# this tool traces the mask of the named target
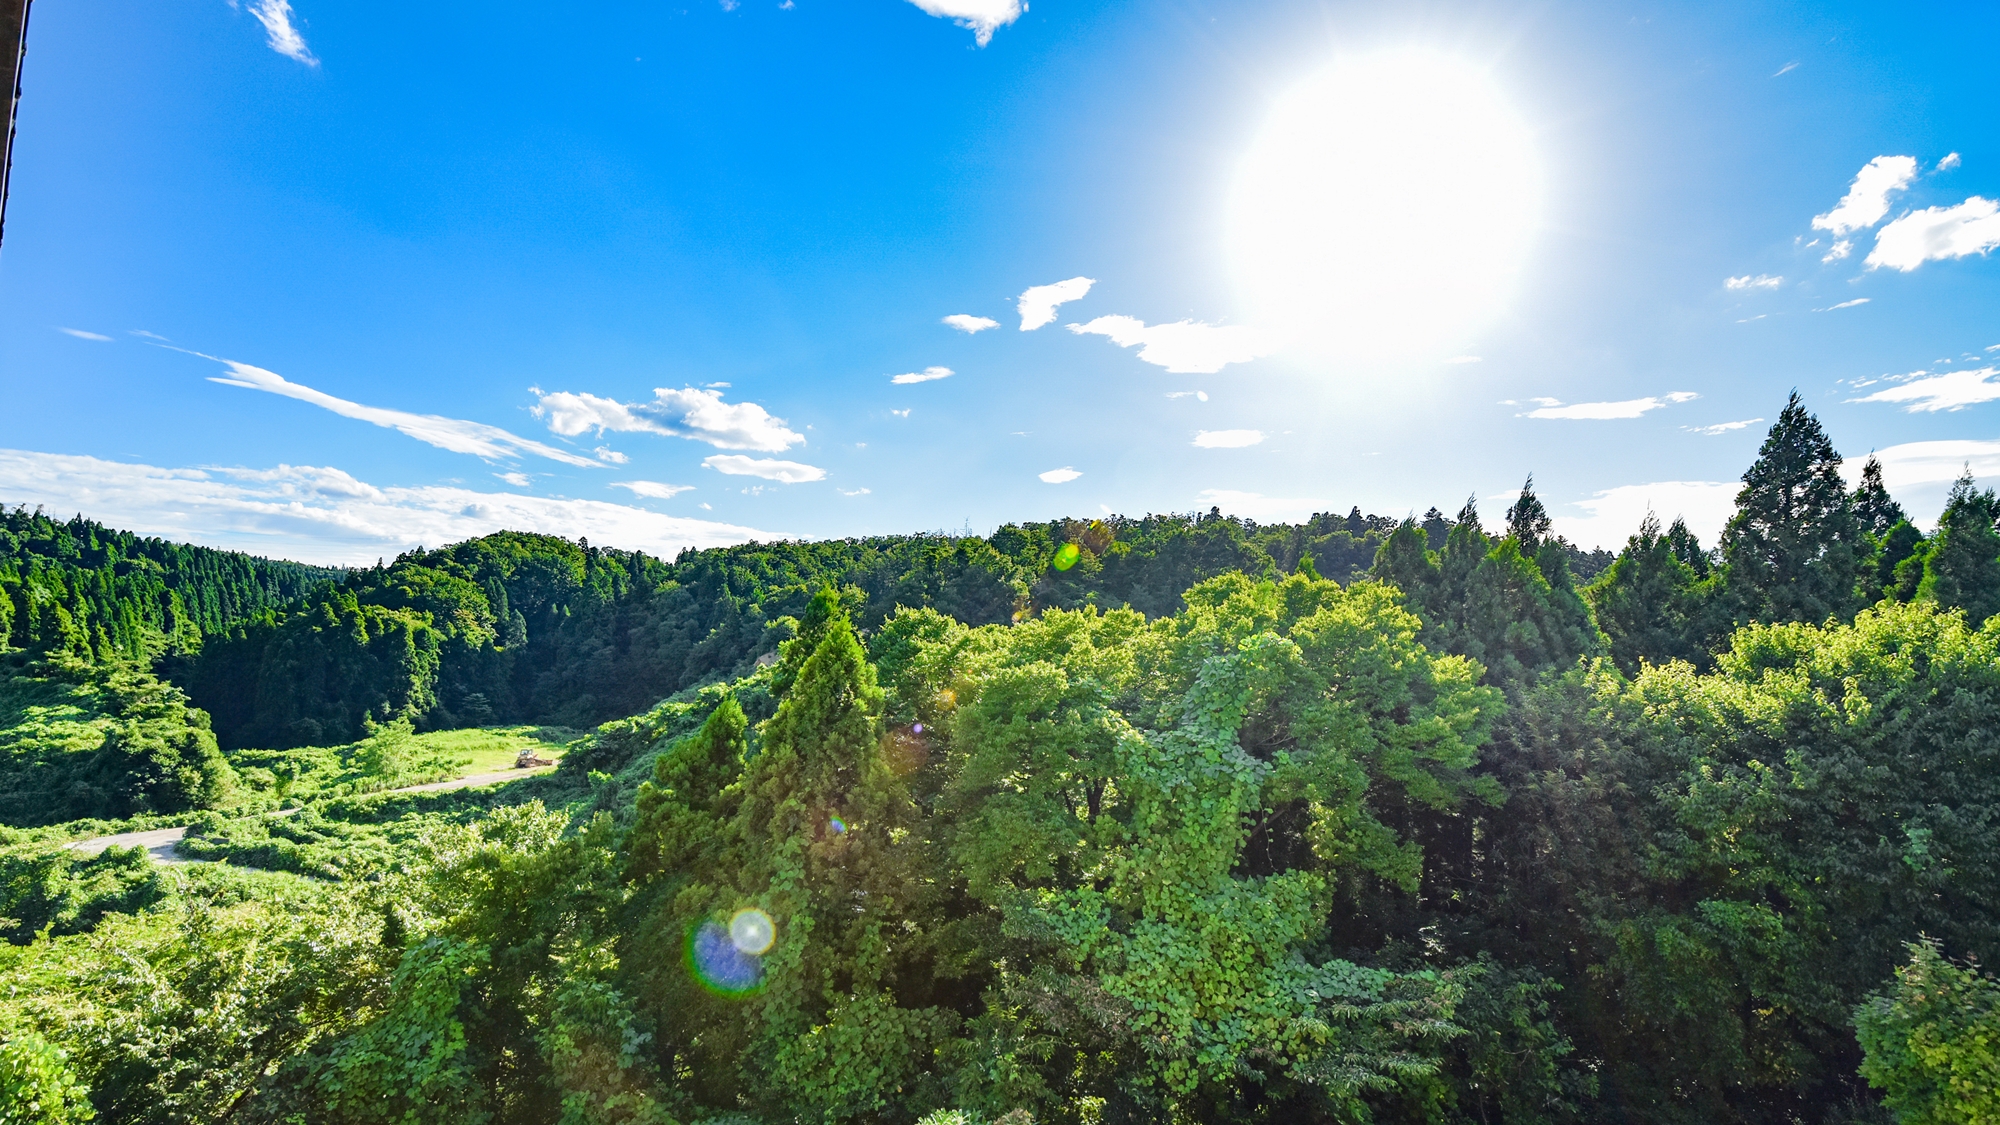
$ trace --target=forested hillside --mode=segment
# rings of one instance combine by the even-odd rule
[[[1794,396],[1767,437],[1718,544],[1704,548],[1678,520],[1647,519],[1613,560],[1556,540],[1531,483],[1490,525],[1470,502],[1449,519],[1324,518],[1266,527],[1214,514],[1006,527],[991,535],[746,546],[661,560],[538,536],[499,534],[346,575],[162,657],[161,668],[214,711],[230,761],[189,832],[188,854],[228,862],[161,869],[133,851],[81,858],[52,827],[0,837],[0,995],[0,1108],[46,1121],[663,1123],[1574,1122],[1670,1125],[1992,1121],[2000,1098],[2000,917],[2000,501],[1967,478],[1929,535],[1916,531],[1870,464],[1850,489],[1831,441]],[[559,771],[497,789],[408,795],[299,779],[388,775],[422,727],[616,716],[570,744]],[[60,654],[14,653],[25,677]]]

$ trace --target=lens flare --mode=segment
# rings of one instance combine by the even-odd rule
[[[731,997],[749,995],[761,988],[763,981],[761,956],[741,950],[733,939],[730,928],[711,921],[692,931],[689,938],[687,953],[689,967],[698,984],[711,993]]]
[[[768,914],[755,908],[744,908],[733,915],[729,923],[729,937],[735,948],[746,954],[760,956],[768,952],[775,939],[775,924]]]
[[[1079,561],[1081,552],[1080,547],[1074,542],[1063,544],[1056,553],[1051,565],[1059,571],[1066,571],[1071,568]]]
[[[922,722],[917,722],[912,725],[912,732],[921,735],[924,731],[924,726]]]
[[[829,818],[829,829],[836,835],[840,835],[845,834],[848,830],[848,825],[840,818],[836,816]]]

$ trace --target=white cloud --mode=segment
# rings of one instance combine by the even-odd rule
[[[1872,298],[1863,297],[1842,302],[1823,308],[1812,310],[1817,312],[1833,311],[1846,308],[1856,307],[1871,302]]]
[[[1884,226],[1878,234],[1876,244],[1866,260],[1869,269],[1887,267],[1908,273],[1926,261],[1951,259],[1986,253],[2000,245],[2000,203],[1974,195],[1953,207],[1932,207],[1906,214]]]
[[[610,487],[627,489],[636,496],[664,500],[670,499],[680,493],[693,490],[694,486],[686,486],[650,481],[631,481],[613,482]]]
[[[888,412],[893,416],[904,418],[908,418],[911,412],[911,408],[905,408],[901,409],[893,409]]]
[[[1800,63],[1797,61],[1792,61],[1785,64],[1771,76],[1774,77],[1781,76],[1799,67]]]
[[[1725,287],[1730,290],[1763,289],[1778,289],[1784,281],[1782,276],[1760,274],[1755,276],[1747,275],[1730,277],[1725,280]]]
[[[2000,366],[1933,374],[1917,372],[1905,377],[1908,381],[1852,401],[1904,404],[1907,413],[1957,411],[1972,405],[2000,399],[2000,384],[1992,381],[2000,372]]]
[[[1150,326],[1131,316],[1111,315],[1067,326],[1072,333],[1104,335],[1120,347],[1140,346],[1138,358],[1174,373],[1214,373],[1227,364],[1248,362],[1271,351],[1269,347],[1255,330],[1247,326],[1215,326],[1189,320]]]
[[[1669,481],[1618,487],[1597,492],[1592,498],[1557,506],[1561,509],[1582,508],[1587,515],[1555,514],[1553,530],[1583,548],[1619,549],[1639,528],[1648,510],[1656,514],[1663,524],[1670,524],[1677,517],[1683,518],[1704,545],[1712,548],[1734,510],[1735,496],[1742,486],[1735,482]]]
[[[942,318],[942,323],[968,334],[975,334],[982,331],[999,327],[998,322],[990,318],[967,314],[953,314]]]
[[[951,377],[954,373],[951,368],[939,366],[931,366],[920,372],[912,372],[895,375],[891,379],[892,384],[904,385],[939,380]]]
[[[1669,405],[1693,400],[1699,396],[1692,392],[1674,392],[1661,396],[1652,396],[1631,400],[1563,405],[1556,400],[1543,398],[1532,400],[1544,404],[1537,409],[1526,413],[1526,417],[1542,419],[1589,420],[1612,420],[1637,418],[1648,412]]]
[[[1261,443],[1265,436],[1261,431],[1253,429],[1235,429],[1214,431],[1198,431],[1192,443],[1195,447],[1206,448],[1243,448]]]
[[[1958,167],[1963,163],[1960,154],[1956,152],[1951,152],[1939,160],[1935,166],[1934,171],[1939,172],[1949,171]]]
[[[1692,432],[1710,436],[1714,436],[1747,428],[1749,426],[1765,421],[1762,417],[1751,419],[1718,423],[1707,426],[1687,428]]]
[[[1326,508],[1324,501],[1313,498],[1285,498],[1265,496],[1255,492],[1219,489],[1204,489],[1197,494],[1197,499],[1202,506],[1220,508],[1224,513],[1264,522],[1300,520]]]
[[[405,435],[449,451],[474,455],[490,460],[532,454],[579,467],[595,467],[597,462],[486,424],[434,415],[423,415],[351,402],[287,380],[273,372],[232,360],[217,359],[229,368],[229,375],[209,377],[214,383],[263,391],[310,403],[342,416],[397,430]]]
[[[609,464],[624,464],[629,462],[629,458],[626,454],[600,445],[592,451],[599,461]]]
[[[336,468],[282,465],[266,470],[239,468],[173,469],[77,456],[0,449],[0,493],[12,502],[43,506],[60,513],[82,512],[109,525],[177,540],[329,565],[365,565],[419,545],[438,546],[505,529],[577,537],[670,558],[686,547],[705,548],[779,536],[750,528],[662,515],[626,505],[446,487],[376,488]]]
[[[527,474],[516,471],[492,474],[497,478],[513,486],[523,488],[531,486],[531,479]]]
[[[1483,362],[1483,357],[1476,355],[1460,355],[1445,360],[1444,363],[1455,365],[1476,363]]]
[[[56,330],[76,338],[100,342],[111,342],[111,336],[74,328],[58,326]]]
[[[713,455],[702,461],[704,466],[728,475],[752,476],[790,484],[817,481],[827,476],[824,469],[798,462],[770,459],[757,459],[739,455]]]
[[[1060,305],[1083,298],[1095,283],[1094,279],[1080,276],[1051,284],[1030,287],[1020,295],[1016,309],[1021,319],[1020,331],[1032,331],[1053,322],[1056,318],[1056,310]]]
[[[267,44],[272,50],[309,66],[319,66],[319,61],[311,52],[303,38],[293,24],[293,12],[288,0],[254,0],[249,7],[250,14],[262,24],[267,34]]]
[[[1822,265],[1847,258],[1852,250],[1852,241],[1845,239],[1840,239],[1831,244],[1828,251],[1821,259]]]
[[[911,3],[932,16],[951,19],[960,26],[972,30],[979,47],[987,46],[995,29],[1013,23],[1027,7],[1021,0],[910,0]]]
[[[872,490],[865,487],[852,490],[840,489],[836,489],[841,495],[851,497],[870,494]]]
[[[1906,188],[1916,175],[1917,164],[1914,158],[1907,156],[1877,156],[1856,175],[1847,193],[1833,209],[1812,219],[1812,228],[1826,230],[1836,236],[1873,226],[1888,212],[1888,195]]]
[[[128,330],[130,335],[141,337],[164,343],[169,342],[169,338],[144,330],[132,329],[134,330]]]
[[[1188,397],[1194,397],[1201,402],[1209,402],[1209,397],[1205,391],[1184,391],[1166,392],[1166,397],[1173,399]]]
[[[546,420],[552,432],[570,437],[589,431],[643,432],[698,440],[722,448],[778,453],[806,439],[756,403],[724,403],[720,389],[656,388],[653,402],[629,404],[587,393],[558,392],[546,393],[531,387],[539,400],[532,413]]]
[[[1038,474],[1040,480],[1046,483],[1055,484],[1069,483],[1084,474],[1068,466],[1051,470]]]

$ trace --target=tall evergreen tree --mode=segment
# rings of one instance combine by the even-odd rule
[[[1520,541],[1522,553],[1532,555],[1549,535],[1552,522],[1545,507],[1534,492],[1532,473],[1527,478],[1514,505],[1507,511],[1508,533]]]
[[[1857,575],[1868,554],[1850,497],[1840,474],[1841,461],[1816,418],[1804,408],[1795,390],[1762,446],[1757,461],[1745,472],[1736,511],[1723,533],[1722,547],[1733,608],[1740,620],[1820,623],[1830,617],[1848,619],[1861,604],[1855,592]]]
[[[1871,454],[1863,469],[1861,479],[1853,495],[1856,517],[1872,553],[1872,563],[1864,566],[1860,594],[1864,602],[1874,602],[1885,596],[1906,601],[1914,594],[1914,585],[1898,582],[1898,567],[1916,556],[1923,547],[1924,537],[1908,520],[1903,509],[1889,494],[1884,484],[1880,459]],[[1915,578],[1922,564],[1920,560],[1905,572],[1906,578]]]
[[[1947,608],[1964,609],[1968,623],[1975,627],[2000,610],[2000,534],[1995,531],[1995,518],[2000,512],[2000,503],[1992,490],[1977,490],[1969,470],[1954,483],[1927,556],[1918,596]]]
[[[1903,509],[1890,495],[1885,486],[1879,458],[1871,454],[1863,468],[1860,482],[1853,495],[1855,516],[1863,532],[1878,538],[1885,536],[1894,526],[1907,518]]]
[[[1700,642],[1700,624],[1694,603],[1699,577],[1679,556],[1669,535],[1662,532],[1657,517],[1649,510],[1638,533],[1631,537],[1617,560],[1586,592],[1596,612],[1596,621],[1610,641],[1610,655],[1627,675],[1637,674],[1642,663],[1664,664],[1676,658],[1704,664],[1706,655]],[[1685,525],[1677,520],[1676,527],[1685,531]]]

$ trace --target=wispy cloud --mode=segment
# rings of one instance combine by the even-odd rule
[[[513,486],[522,488],[529,487],[532,481],[528,474],[517,471],[492,474],[498,479]]]
[[[1730,290],[1767,289],[1778,289],[1783,283],[1783,276],[1759,274],[1754,276],[1748,275],[1730,277],[1725,280],[1725,287]]]
[[[1771,76],[1776,77],[1781,76],[1799,67],[1800,63],[1797,61],[1792,61],[1785,64]]]
[[[1556,506],[1552,529],[1584,548],[1618,549],[1638,530],[1648,511],[1655,513],[1664,524],[1681,517],[1704,544],[1712,546],[1734,511],[1738,482],[1666,481],[1604,489],[1589,499]],[[1582,516],[1565,514],[1568,508],[1581,508],[1586,514]]]
[[[1690,401],[1700,396],[1692,392],[1674,392],[1661,396],[1652,396],[1630,400],[1562,405],[1558,400],[1544,398],[1532,400],[1543,404],[1538,409],[1528,412],[1523,416],[1540,419],[1589,420],[1613,420],[1637,418],[1649,412],[1669,405]]]
[[[215,383],[267,392],[312,404],[342,416],[393,429],[415,439],[446,450],[496,460],[529,454],[580,467],[596,467],[596,461],[519,436],[492,425],[435,415],[425,415],[355,403],[288,380],[271,371],[236,361],[205,356],[229,367],[229,375],[209,377]]]
[[[951,19],[957,24],[974,32],[976,43],[981,47],[986,46],[997,28],[1010,24],[1020,17],[1026,6],[1021,0],[910,0],[911,3],[932,16]]]
[[[1951,207],[1930,207],[1901,216],[1883,227],[1865,264],[1871,269],[1886,267],[1909,273],[1927,261],[1961,258],[1974,254],[1985,254],[2000,244],[2000,204],[1977,195]]]
[[[1853,299],[1822,308],[1813,309],[1814,312],[1824,312],[1860,306],[1871,302],[1872,298],[1862,297]]]
[[[652,402],[628,403],[587,393],[547,392],[531,387],[539,402],[531,409],[535,416],[546,420],[551,432],[570,437],[589,431],[643,432],[698,440],[719,448],[778,453],[805,439],[756,403],[724,403],[721,390],[702,388],[656,388]]]
[[[1165,397],[1172,399],[1187,397],[1194,397],[1201,402],[1207,402],[1209,398],[1205,391],[1196,390],[1194,391],[1174,391],[1165,393]]]
[[[309,66],[318,67],[319,61],[311,52],[302,36],[295,26],[293,10],[288,0],[255,0],[249,6],[249,12],[266,30],[267,44],[272,50]]]
[[[1203,489],[1196,496],[1201,505],[1220,509],[1226,514],[1267,522],[1304,519],[1325,508],[1325,501],[1315,498],[1287,498],[1266,496],[1257,492],[1219,489]]]
[[[1847,193],[1833,209],[1812,219],[1812,228],[1826,230],[1836,236],[1873,226],[1887,214],[1889,194],[1905,189],[1916,175],[1917,163],[1911,156],[1876,156],[1855,177]]]
[[[1483,362],[1483,357],[1476,355],[1460,355],[1445,360],[1444,363],[1454,365],[1470,364]]]
[[[1821,259],[1822,265],[1847,258],[1852,253],[1852,240],[1840,239],[1831,244],[1827,252]]]
[[[593,453],[599,461],[609,464],[625,464],[629,462],[629,456],[623,453],[604,446],[599,446],[594,449]]]
[[[1247,326],[1216,326],[1190,320],[1151,325],[1131,316],[1111,315],[1067,326],[1072,333],[1104,335],[1120,347],[1139,346],[1138,358],[1174,373],[1213,373],[1230,364],[1248,362],[1270,352],[1270,347],[1257,331]]]
[[[1960,166],[1962,162],[1960,154],[1956,152],[1951,152],[1937,162],[1934,168],[1934,172],[1943,172],[1952,170]]]
[[[11,500],[63,512],[84,512],[96,519],[146,534],[328,565],[366,565],[420,545],[438,546],[506,529],[576,537],[671,558],[684,547],[702,548],[780,537],[771,532],[701,520],[672,517],[621,504],[446,487],[375,487],[336,468],[282,465],[271,468],[165,468],[79,456],[0,449],[0,492]]]
[[[1686,427],[1691,432],[1705,435],[1713,436],[1744,429],[1752,425],[1764,422],[1764,418],[1759,417],[1751,419],[1718,423],[1706,426],[1692,427]]]
[[[1044,483],[1056,484],[1063,484],[1077,479],[1083,474],[1072,467],[1066,466],[1037,474]]]
[[[920,372],[912,372],[894,375],[891,379],[892,384],[905,385],[940,380],[951,377],[954,373],[951,368],[940,366],[931,366]]]
[[[170,342],[169,338],[144,330],[136,329],[128,330],[130,335],[144,338],[163,343]]]
[[[1231,429],[1233,430],[1198,431],[1191,444],[1200,448],[1242,448],[1259,444],[1264,440],[1265,436],[1261,431],[1253,429]]]
[[[975,334],[982,331],[999,327],[999,322],[990,318],[968,314],[953,314],[942,318],[942,323],[968,334]]]
[[[861,487],[853,490],[841,489],[835,489],[838,493],[844,496],[852,497],[870,494],[872,490],[865,487]]]
[[[73,337],[85,340],[101,342],[110,342],[112,337],[99,333],[68,327],[57,326],[56,330]]]
[[[715,455],[704,459],[702,465],[727,475],[749,476],[791,484],[816,481],[826,478],[825,469],[797,462],[771,459],[759,459],[738,455]]]
[[[677,494],[693,490],[694,486],[686,486],[650,481],[637,480],[633,481],[613,482],[610,487],[626,489],[636,496],[663,500],[670,499]]]
[[[1942,373],[1916,372],[1903,377],[1900,385],[1889,387],[1850,402],[1878,402],[1902,405],[1909,413],[1955,411],[1974,405],[2000,399],[2000,384],[1993,381],[2000,372],[2000,366]]]
[[[1056,320],[1056,311],[1059,306],[1083,298],[1095,283],[1095,279],[1079,276],[1050,284],[1030,287],[1021,294],[1017,303],[1021,331],[1033,331]]]

